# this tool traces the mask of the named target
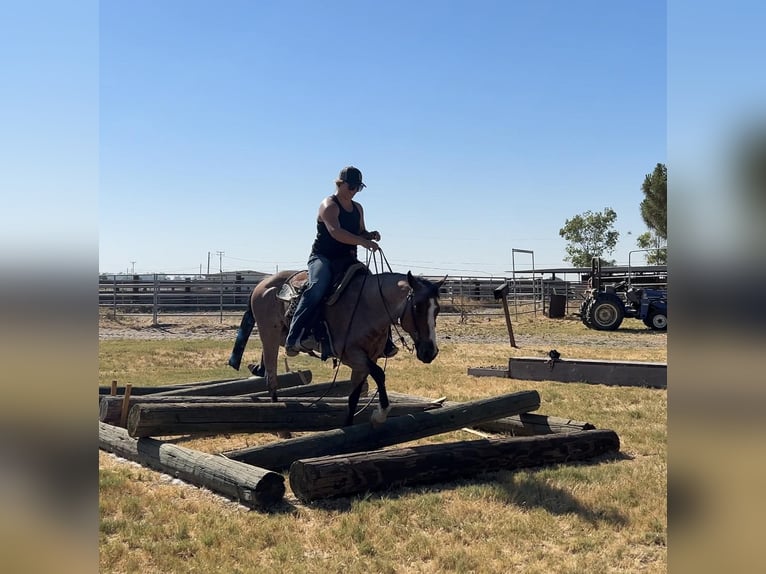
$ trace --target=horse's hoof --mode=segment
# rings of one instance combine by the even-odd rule
[[[233,354],[228,360],[228,365],[234,369],[235,370],[239,371],[241,363],[241,359],[237,359]]]
[[[292,433],[289,431],[277,431],[276,435],[277,435],[278,438],[284,439],[288,439],[292,438]]]
[[[388,414],[391,408],[390,404],[388,407],[384,409],[376,408],[373,412],[371,416],[371,424],[376,427],[381,425],[385,423]]]

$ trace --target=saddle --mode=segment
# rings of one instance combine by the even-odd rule
[[[337,357],[332,341],[331,335],[324,316],[324,308],[335,304],[355,275],[362,272],[368,273],[368,268],[360,261],[350,266],[344,273],[337,276],[324,302],[320,307],[318,317],[314,325],[309,327],[310,335],[301,342],[301,346],[316,356],[317,351],[324,361],[330,357]],[[276,297],[288,304],[285,315],[288,321],[292,318],[301,296],[308,284],[308,272],[304,270],[295,273],[287,279],[278,292]]]

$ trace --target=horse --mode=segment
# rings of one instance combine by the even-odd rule
[[[435,359],[439,351],[436,339],[436,320],[439,313],[439,291],[446,278],[435,282],[408,274],[388,272],[373,274],[366,270],[348,280],[334,303],[324,302],[324,319],[331,336],[334,357],[351,369],[352,390],[348,398],[348,413],[344,426],[351,426],[363,385],[368,375],[376,382],[380,403],[371,416],[371,422],[376,425],[384,424],[390,408],[385,382],[385,373],[376,361],[384,355],[384,350],[391,327],[398,325],[412,338],[417,358],[426,365]],[[238,371],[244,350],[254,325],[257,325],[262,346],[261,363],[250,367],[252,374],[265,375],[271,399],[277,402],[277,370],[279,346],[284,347],[289,325],[289,303],[277,297],[283,286],[299,273],[305,278],[307,273],[285,270],[263,279],[252,291],[248,308],[243,315],[229,364]]]

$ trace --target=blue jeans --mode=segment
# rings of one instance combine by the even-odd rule
[[[333,266],[330,259],[322,255],[312,254],[308,261],[308,285],[302,295],[291,322],[286,342],[286,347],[298,345],[305,329],[312,327],[319,311],[319,306],[332,285],[334,275]]]

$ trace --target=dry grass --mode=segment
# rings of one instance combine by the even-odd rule
[[[302,505],[288,491],[285,503],[270,513],[250,511],[205,490],[171,482],[170,478],[100,452],[100,559],[102,572],[322,572],[423,572],[665,572],[667,568],[666,544],[667,394],[662,390],[469,377],[467,367],[507,365],[508,356],[542,356],[554,347],[566,357],[666,361],[666,335],[650,332],[639,322],[613,333],[592,332],[576,321],[528,317],[513,321],[519,349],[510,349],[503,317],[441,318],[441,354],[432,365],[423,365],[403,351],[386,366],[390,390],[455,400],[465,400],[536,388],[542,397],[541,413],[589,421],[598,427],[613,429],[620,435],[622,455],[582,464],[490,473],[478,478]],[[224,367],[237,325],[233,319],[218,327],[227,338],[153,340],[121,339],[102,341],[100,380],[152,384],[231,377],[232,371]],[[269,434],[186,439],[181,444],[210,453],[277,440]],[[315,382],[332,379],[332,366],[306,356],[290,360],[290,368],[311,368]],[[456,432],[417,442],[474,439],[472,435]],[[258,355],[256,340],[247,349],[246,360],[256,359]],[[134,334],[148,328],[144,323],[131,326]]]

